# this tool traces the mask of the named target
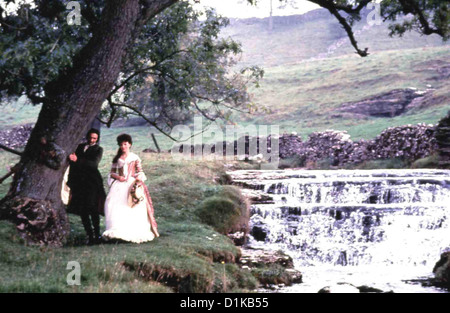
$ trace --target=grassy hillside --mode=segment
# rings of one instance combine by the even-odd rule
[[[450,107],[450,90],[447,79],[436,79],[444,66],[450,66],[450,50],[446,47],[435,47],[406,50],[377,52],[366,59],[351,55],[312,61],[305,61],[294,64],[266,68],[266,74],[260,88],[254,91],[254,101],[270,109],[270,113],[250,116],[235,115],[248,123],[277,124],[287,131],[295,131],[305,135],[315,131],[330,129],[347,130],[354,139],[364,138],[369,139],[374,137],[387,127],[418,123],[435,123],[445,116]],[[431,100],[423,107],[412,110],[401,116],[390,118],[358,118],[337,113],[342,103],[360,100],[392,90],[413,87],[419,90],[427,90],[431,86]]]
[[[387,24],[370,26],[365,17],[353,27],[361,48],[369,47],[370,57],[362,58],[356,55],[344,31],[337,21],[326,10],[316,10],[301,16],[275,17],[273,30],[269,32],[267,19],[232,20],[230,26],[223,31],[223,37],[231,36],[242,43],[243,52],[238,66],[258,65],[264,68],[265,76],[259,89],[253,90],[254,102],[269,109],[269,113],[263,113],[250,116],[235,113],[234,118],[242,124],[277,124],[285,132],[295,131],[305,137],[312,132],[330,129],[347,130],[355,140],[360,138],[371,139],[388,127],[408,124],[425,123],[435,123],[445,116],[450,107],[450,88],[448,84],[448,74],[442,76],[442,70],[448,71],[450,64],[450,46],[437,36],[422,36],[414,32],[408,33],[403,37],[389,38]],[[425,105],[394,118],[356,118],[348,114],[338,114],[338,108],[342,103],[357,101],[399,88],[413,87],[425,91],[430,85],[433,90],[430,99]]]
[[[330,57],[335,57],[354,53],[354,49],[351,45],[346,33],[336,19],[326,9],[319,9],[307,13],[303,15],[274,17],[274,29],[269,30],[269,18],[261,19],[231,19],[230,25],[222,31],[221,36],[226,37],[231,37],[241,43],[244,52],[240,60],[240,65],[257,65],[265,68],[296,63],[303,60]],[[362,17],[361,21],[357,22],[353,27],[356,38],[361,48],[369,48],[369,52],[392,50],[412,49],[422,47],[436,47],[446,45],[438,35],[422,36],[415,32],[406,33],[402,38],[397,37],[391,38],[389,34],[388,23],[370,26],[366,17]]]

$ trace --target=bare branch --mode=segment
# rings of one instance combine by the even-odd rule
[[[352,13],[359,13],[363,7],[365,7],[370,1],[365,0],[361,2],[359,6],[355,8],[353,8],[346,6],[340,6],[336,5],[333,1],[325,0],[309,0],[312,2],[317,4],[326,9],[337,18],[339,22],[343,27],[347,33],[352,45],[356,50],[361,57],[365,57],[369,55],[367,47],[364,51],[359,48],[353,32],[352,28],[344,17],[340,15],[339,10],[341,10]]]
[[[132,111],[142,118],[148,123],[154,127],[160,132],[174,141],[179,141],[177,140],[168,134],[162,129],[153,121],[152,121],[143,114],[142,112],[135,108],[129,105],[121,103],[115,103],[111,101],[109,102],[111,106],[122,107],[126,108]]]
[[[335,4],[335,8],[341,11],[343,11],[349,14],[356,14],[360,13],[362,9],[366,7],[367,5],[368,4],[374,0],[364,0],[360,2],[358,6],[354,7],[352,5],[342,6],[344,5]],[[315,2],[314,0],[313,2]]]
[[[23,153],[21,152],[19,152],[13,149],[8,147],[1,144],[0,143],[0,148],[4,150],[17,155],[22,156]]]
[[[5,175],[4,176],[0,178],[0,184],[4,182],[3,181],[7,180],[6,179],[14,174],[14,171],[11,171]]]
[[[111,96],[114,94],[127,83],[140,74],[142,74],[146,72],[149,74],[157,74],[155,73],[148,72],[155,69],[162,64],[177,54],[182,53],[186,53],[190,52],[186,50],[181,49],[183,50],[178,50],[174,52],[166,57],[160,62],[148,67],[143,68],[137,71],[136,71],[124,80],[118,85],[115,85],[115,88],[110,92],[109,96]]]

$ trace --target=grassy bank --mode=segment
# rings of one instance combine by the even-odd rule
[[[258,284],[256,279],[248,271],[240,269],[235,262],[240,255],[240,251],[229,238],[219,233],[210,226],[202,223],[196,212],[198,205],[206,198],[219,194],[223,187],[215,182],[225,171],[224,164],[217,162],[190,162],[175,161],[167,154],[158,155],[141,153],[136,149],[143,159],[144,169],[148,177],[148,184],[154,203],[156,216],[161,237],[152,242],[141,244],[116,243],[91,246],[84,245],[85,235],[80,218],[75,215],[69,215],[71,231],[66,245],[59,249],[26,246],[19,237],[13,225],[6,221],[0,221],[0,292],[219,292],[248,291],[254,289]],[[69,261],[79,262],[81,269],[81,286],[68,286],[66,279],[71,270],[66,268]],[[104,178],[109,170],[110,158],[114,149],[108,149],[100,167]],[[104,147],[114,147],[106,144],[111,136],[104,136]],[[6,187],[3,183],[1,196],[5,194]],[[104,229],[103,218],[100,225]]]

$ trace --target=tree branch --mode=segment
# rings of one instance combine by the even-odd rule
[[[177,140],[168,134],[157,125],[158,124],[154,122],[149,119],[137,109],[129,105],[124,104],[114,103],[113,101],[109,101],[110,106],[123,107],[129,109],[145,120],[146,122],[155,127],[158,131],[162,133],[174,141],[179,141]]]
[[[364,0],[360,2],[358,6],[354,7],[352,5],[342,6],[344,5],[335,4],[335,8],[341,11],[343,11],[349,14],[359,14],[363,8],[365,8],[367,5],[368,4],[374,0]]]
[[[3,149],[4,149],[4,150],[17,155],[22,156],[23,153],[21,152],[19,152],[15,150],[1,144],[0,143],[0,148]]]
[[[160,62],[148,67],[140,69],[136,71],[124,80],[118,85],[115,85],[115,87],[108,96],[112,96],[114,94],[127,83],[140,74],[153,70],[177,54],[182,53],[188,53],[189,51],[181,49],[182,50],[178,50],[167,56]]]
[[[369,55],[367,47],[364,51],[359,48],[353,32],[352,28],[344,17],[340,15],[339,10],[343,10],[347,12],[355,13],[359,13],[370,1],[366,0],[362,1],[359,6],[355,8],[351,8],[348,6],[340,6],[336,5],[333,1],[325,0],[309,0],[309,1],[317,4],[322,7],[327,9],[330,13],[336,17],[347,33],[352,45],[356,50],[361,57],[365,57]]]
[[[152,18],[167,8],[179,1],[180,0],[139,0],[142,8],[141,17],[138,19],[137,24],[136,35],[140,34],[141,30],[148,20]]]
[[[418,17],[419,22],[422,27],[422,33],[426,35],[437,34],[443,37],[444,37],[444,32],[440,29],[436,28],[432,28],[429,23],[424,14],[423,10],[421,10],[418,4],[413,0],[398,0],[402,7],[405,14],[411,13]]]

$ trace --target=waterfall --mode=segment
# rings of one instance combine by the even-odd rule
[[[378,271],[388,272],[391,268],[397,274],[399,268],[411,271],[401,279],[415,279],[422,275],[430,275],[434,265],[442,252],[450,247],[450,171],[442,170],[376,170],[352,171],[346,170],[324,171],[285,170],[283,171],[237,171],[231,173],[235,183],[239,185],[254,198],[264,196],[265,201],[253,203],[251,209],[251,244],[262,246],[266,249],[282,250],[293,257],[296,267],[306,274],[311,270],[318,272],[326,267],[328,276],[330,271],[343,271],[352,276],[358,272],[367,277],[370,271],[373,276]]]

